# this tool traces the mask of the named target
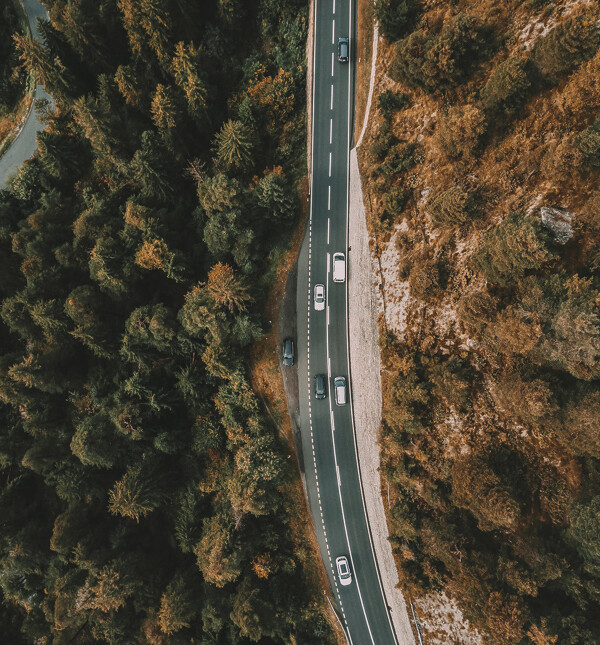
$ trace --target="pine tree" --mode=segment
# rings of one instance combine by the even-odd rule
[[[162,84],[158,84],[151,103],[151,110],[153,121],[157,128],[166,133],[170,132],[176,125],[180,117],[175,94],[171,88]]]
[[[200,56],[198,50],[191,44],[186,45],[184,42],[178,42],[175,48],[175,54],[172,61],[171,70],[177,84],[183,91],[187,100],[187,108],[190,115],[197,119],[204,119],[206,116],[208,92],[205,84],[201,77],[199,70],[200,64]]]
[[[131,466],[123,477],[117,481],[109,493],[109,500],[108,509],[112,514],[136,520],[138,522],[159,506],[163,497],[152,478],[151,473],[143,471],[141,466]]]
[[[218,162],[228,169],[234,170],[246,170],[251,166],[253,158],[254,140],[254,136],[250,128],[240,121],[229,120],[223,124],[221,129],[215,138],[215,150]]]
[[[169,635],[177,632],[186,627],[190,626],[190,621],[197,613],[197,606],[193,597],[192,591],[187,585],[183,575],[178,572],[173,578],[162,595],[160,603],[159,618],[160,627],[162,632]]]
[[[238,312],[246,310],[246,305],[251,299],[249,295],[247,287],[242,279],[234,274],[233,269],[227,264],[218,263],[213,266],[208,275],[208,280],[206,284],[206,292],[218,307],[224,307],[231,313]]]

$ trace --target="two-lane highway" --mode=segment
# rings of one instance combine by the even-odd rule
[[[299,259],[298,288],[298,357],[300,410],[307,490],[322,555],[334,590],[349,641],[355,645],[397,645],[380,580],[367,522],[361,487],[353,425],[347,327],[347,283],[332,282],[332,255],[341,251],[346,257],[347,278],[351,280],[352,266],[347,247],[348,179],[353,81],[353,0],[315,0],[315,28],[313,86],[311,202],[309,226]],[[335,558],[340,555],[349,556],[352,572],[352,584],[341,586],[335,567]],[[346,405],[336,405],[333,380],[337,376],[347,377],[349,399]],[[314,395],[314,378],[316,374],[326,374],[328,386],[328,397],[318,401]],[[313,293],[315,284],[324,284],[326,288],[326,308],[322,311],[315,311]],[[339,37],[350,37],[350,59],[348,63],[338,62],[338,41]]]

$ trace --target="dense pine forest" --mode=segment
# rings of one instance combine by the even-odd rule
[[[600,7],[596,1],[498,0],[376,0],[375,9],[384,39],[379,55],[383,70],[371,139],[360,152],[373,208],[371,224],[386,272],[387,312],[382,330],[384,416],[381,441],[384,476],[390,487],[390,528],[403,588],[417,598],[451,596],[482,634],[481,642],[500,645],[592,645],[600,643]]]
[[[43,43],[18,37],[19,58],[57,102],[37,107],[46,124],[35,157],[18,171],[9,189],[0,193],[0,415],[0,575],[1,642],[47,644],[330,643],[333,637],[307,570],[312,554],[298,529],[300,512],[289,490],[296,475],[287,445],[263,413],[247,379],[249,347],[270,324],[261,315],[277,257],[285,250],[300,215],[298,188],[306,169],[305,68],[307,9],[303,0],[46,0],[51,19],[41,24]]]

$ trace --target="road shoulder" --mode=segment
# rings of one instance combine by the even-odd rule
[[[378,434],[381,421],[382,398],[381,393],[379,334],[377,322],[378,310],[375,269],[369,247],[369,241],[356,148],[351,151],[350,165],[349,252],[348,306],[351,374],[354,392],[361,394],[353,400],[356,437],[363,491],[373,543],[382,582],[396,633],[402,645],[411,645],[415,643],[404,597],[397,587],[398,575],[389,539],[383,499],[381,493],[380,464]]]

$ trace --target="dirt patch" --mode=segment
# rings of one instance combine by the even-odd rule
[[[418,608],[421,622],[427,637],[427,645],[481,645],[483,641],[481,635],[469,626],[469,622],[465,619],[460,609],[454,600],[448,597],[443,593],[431,594],[415,602]]]

